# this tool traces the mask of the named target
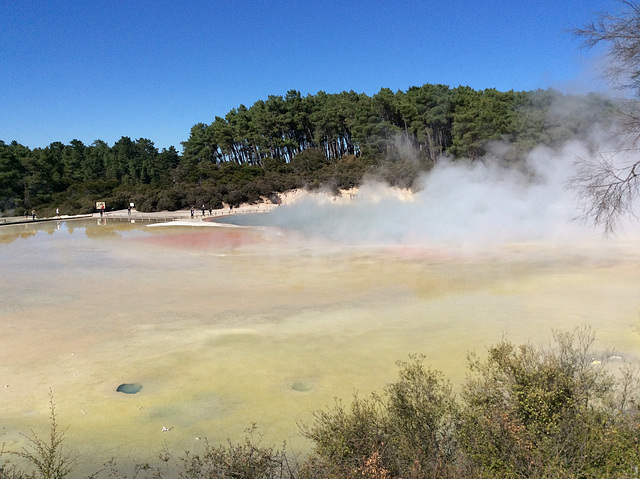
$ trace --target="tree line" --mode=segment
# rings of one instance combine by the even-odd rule
[[[583,96],[565,95],[553,89],[519,92],[426,84],[395,92],[385,88],[371,96],[353,91],[330,94],[323,92],[304,96],[296,90],[257,101],[249,108],[241,105],[209,124],[199,123],[192,127],[181,154],[174,146],[159,151],[150,139],[123,137],[112,146],[98,139],[89,146],[75,139],[68,144],[55,142],[44,148],[31,149],[14,141],[10,143],[0,142],[0,212],[19,213],[23,209],[39,208],[49,212],[60,206],[67,212],[91,212],[97,200],[106,201],[109,208],[121,209],[132,200],[141,211],[172,210],[203,204],[217,209],[225,204],[260,201],[292,188],[325,186],[337,190],[358,185],[365,176],[375,177],[394,186],[410,188],[419,174],[429,169],[444,155],[454,159],[480,160],[490,151],[492,142],[502,141],[509,146],[505,156],[507,161],[516,162],[537,145],[555,146],[572,139],[584,139],[592,125],[611,123],[616,108],[612,101],[595,94]]]

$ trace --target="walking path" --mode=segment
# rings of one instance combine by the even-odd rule
[[[202,209],[198,209],[194,210],[194,216],[191,218],[191,210],[164,211],[156,212],[140,212],[133,209],[130,214],[127,209],[105,212],[103,218],[126,220],[166,222],[180,220],[201,221],[206,218],[219,217],[238,214],[255,213],[264,213],[272,210],[277,205],[269,204],[258,204],[256,205],[245,205],[232,209],[227,209],[229,208],[213,210],[210,214],[208,209],[202,215]],[[50,221],[66,221],[78,219],[101,218],[100,213],[92,213],[94,214],[74,215],[64,215],[32,219],[31,216],[26,217],[22,216],[14,217],[0,217],[0,226],[15,224],[21,224]]]

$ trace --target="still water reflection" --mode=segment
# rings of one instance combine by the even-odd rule
[[[395,379],[395,361],[407,359],[409,353],[422,353],[433,367],[444,371],[457,385],[464,379],[466,351],[481,351],[505,335],[515,341],[547,341],[552,329],[588,324],[597,329],[599,344],[611,347],[630,361],[640,353],[636,328],[639,320],[640,252],[633,243],[584,244],[567,247],[542,243],[510,244],[495,252],[462,256],[443,245],[346,247],[327,240],[309,239],[276,229],[233,228],[149,227],[141,223],[80,221],[0,227],[0,379],[0,441],[13,448],[22,446],[21,432],[48,430],[48,390],[53,392],[61,425],[70,425],[67,435],[69,446],[80,453],[82,468],[95,469],[108,458],[152,460],[164,446],[175,452],[197,451],[205,437],[214,442],[243,438],[243,431],[255,421],[269,445],[285,441],[303,452],[309,446],[298,434],[297,422],[310,420],[312,411],[331,404],[335,396],[348,401],[355,391],[366,394]],[[136,395],[116,392],[120,384],[144,385]]]

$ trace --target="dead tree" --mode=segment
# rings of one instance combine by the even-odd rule
[[[606,235],[619,229],[622,217],[634,213],[634,202],[638,196],[640,168],[639,150],[640,136],[640,110],[638,102],[640,95],[640,1],[621,0],[622,10],[619,14],[599,13],[595,21],[580,29],[576,29],[572,32],[583,40],[583,45],[588,48],[604,44],[609,67],[604,72],[615,86],[631,94],[632,98],[619,103],[619,115],[621,136],[624,140],[621,144],[629,145],[608,153],[599,151],[591,158],[579,159],[576,163],[576,173],[569,183],[569,188],[574,191],[583,211],[583,219],[603,228]]]

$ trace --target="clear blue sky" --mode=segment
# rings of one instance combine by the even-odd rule
[[[0,0],[0,140],[15,140],[31,148],[44,147],[54,141],[78,139],[88,145],[98,138],[111,145],[122,136],[151,139],[159,149],[187,140],[191,126],[199,122],[207,123],[244,103],[248,108],[256,101],[294,89],[306,94],[352,90],[372,95],[384,87],[397,91],[427,83],[470,86],[475,89],[524,90],[553,87],[566,92],[582,93],[602,88],[589,73],[591,52],[580,50],[580,42],[564,30],[585,25],[600,11],[620,9],[615,0],[508,0],[250,1],[54,0]]]

